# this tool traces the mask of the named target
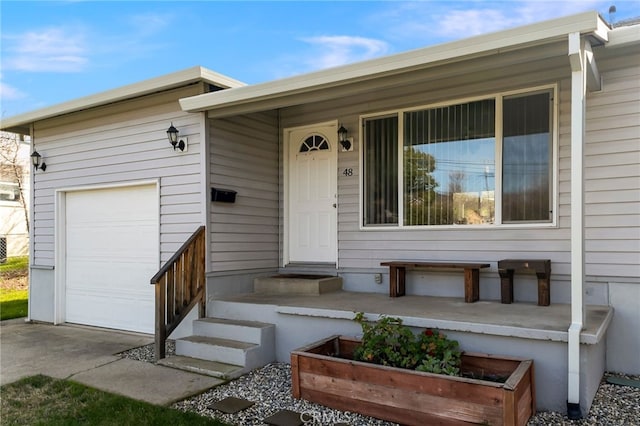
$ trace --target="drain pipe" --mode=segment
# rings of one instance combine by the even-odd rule
[[[580,335],[584,322],[584,301],[583,297],[584,269],[584,231],[583,222],[584,218],[583,205],[583,143],[585,127],[586,69],[587,63],[586,48],[590,44],[581,38],[580,33],[570,33],[568,39],[569,48],[568,53],[572,71],[571,76],[571,230],[571,324],[568,330],[568,389],[567,412],[569,419],[578,419],[582,417],[580,405]]]

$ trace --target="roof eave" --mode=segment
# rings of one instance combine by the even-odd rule
[[[230,88],[241,87],[246,84],[239,81],[199,66],[197,66],[173,73],[88,96],[76,99],[0,120],[0,130],[22,134],[30,134],[30,125],[34,122],[71,113],[109,104],[161,91],[168,90],[201,81],[210,84],[223,88]]]
[[[210,115],[221,116],[225,108],[233,107],[235,112],[241,111],[244,104],[246,112],[251,112],[250,104],[268,101],[292,95],[296,95],[397,74],[413,69],[428,68],[444,63],[464,60],[476,57],[552,42],[575,32],[589,35],[601,43],[607,41],[608,27],[596,11],[592,11],[575,15],[483,35],[353,64],[314,72],[274,81],[213,93],[209,93],[181,99],[180,104],[183,110],[190,112],[209,111]]]
[[[633,44],[640,44],[640,25],[632,25],[634,26],[618,27],[612,29],[609,33],[609,41],[606,46],[608,48],[613,48],[622,47]]]

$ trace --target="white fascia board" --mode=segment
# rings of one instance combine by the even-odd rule
[[[609,35],[609,42],[604,46],[607,48],[614,48],[628,46],[626,45],[640,44],[640,25],[634,25],[632,26],[624,27],[620,27],[610,30]]]
[[[4,119],[0,123],[0,129],[25,134],[24,131],[28,130],[29,124],[45,119],[112,103],[178,87],[201,81],[224,88],[231,88],[244,86],[246,84],[199,66],[195,66],[184,70],[124,86],[114,89],[29,112]]]
[[[606,25],[597,12],[593,11],[571,16],[447,43],[371,60],[264,83],[181,99],[180,104],[184,111],[193,112],[218,109],[274,99],[297,94],[398,74],[412,70],[431,67],[444,63],[449,63],[551,42],[564,38],[571,33],[589,34],[602,42],[606,41],[607,32],[602,30]],[[252,110],[248,107],[247,112]]]

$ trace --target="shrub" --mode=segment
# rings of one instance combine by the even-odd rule
[[[416,334],[408,327],[403,325],[400,318],[382,316],[379,321],[372,323],[367,320],[363,312],[356,314],[354,320],[361,325],[363,333],[361,345],[354,352],[354,359],[377,364],[441,374],[454,375],[460,375],[461,352],[457,341],[448,339],[444,333],[431,329],[425,329],[422,333]]]

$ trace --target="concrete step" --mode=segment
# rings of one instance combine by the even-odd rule
[[[176,340],[176,354],[189,357],[237,365],[246,366],[248,352],[259,347],[257,344],[234,340],[203,336],[194,335],[181,338]]]
[[[203,318],[193,321],[193,331],[194,335],[234,340],[263,345],[268,345],[274,341],[275,331],[275,325],[261,322],[250,321],[234,320],[219,318]]]
[[[342,288],[342,278],[337,276],[322,275],[292,274],[279,274],[267,277],[259,277],[254,280],[254,292],[264,294],[313,295],[318,295],[329,292],[340,291]]]
[[[221,379],[228,380],[236,378],[249,371],[242,366],[223,363],[215,361],[211,361],[183,356],[174,355],[160,360],[158,364],[173,368],[219,378]]]
[[[194,335],[176,339],[176,355],[192,358],[240,366],[245,372],[255,368],[263,366],[275,360],[275,325],[267,323],[219,318],[204,318],[194,320],[193,325]]]

